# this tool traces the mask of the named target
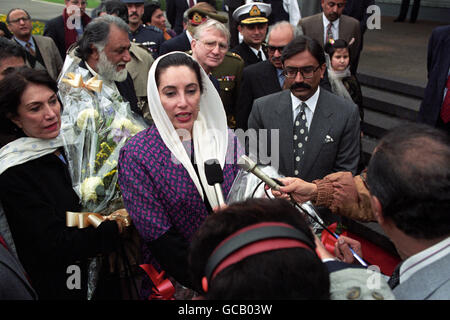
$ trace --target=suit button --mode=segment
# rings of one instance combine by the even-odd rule
[[[354,300],[359,299],[361,292],[361,291],[360,287],[353,287],[351,288],[350,288],[348,293],[347,295],[347,299],[352,300]]]

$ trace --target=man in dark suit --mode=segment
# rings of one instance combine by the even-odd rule
[[[295,29],[289,22],[286,21],[275,24],[272,28],[268,36],[268,51],[269,59],[249,66],[244,69],[242,83],[240,93],[236,105],[236,117],[237,127],[247,131],[248,118],[250,114],[254,100],[259,98],[282,90],[284,82],[283,66],[281,62],[281,53],[284,47],[295,37]]]
[[[207,2],[215,8],[216,4],[215,0],[166,0],[166,15],[168,20],[171,25],[171,27],[177,34],[181,34],[184,30],[183,25],[183,15],[185,11],[191,8],[197,4],[203,2]]]
[[[26,50],[27,56],[27,61],[30,67],[37,69],[46,69],[52,78],[56,81],[62,68],[63,63],[58,50],[53,40],[49,37],[37,35],[32,35],[32,25],[31,18],[26,10],[17,8],[10,11],[7,16],[8,27],[13,34],[13,39]]]
[[[267,156],[263,152],[270,152],[271,165],[278,169],[284,176],[295,176],[310,182],[316,179],[322,178],[329,173],[339,171],[350,171],[356,175],[359,160],[360,148],[359,138],[360,132],[358,107],[350,101],[324,90],[319,87],[320,80],[323,76],[326,68],[324,51],[317,41],[304,36],[298,36],[284,48],[282,56],[282,61],[285,74],[285,86],[289,89],[260,98],[255,101],[248,122],[249,129],[267,129],[267,133],[258,131],[259,135],[259,150],[258,161]]]
[[[83,35],[79,40],[75,55],[81,59],[80,66],[88,70],[93,76],[98,75],[101,80],[110,87],[116,87],[124,100],[129,102],[131,110],[142,116],[142,111],[138,107],[138,101],[132,79],[126,68],[126,64],[131,60],[130,51],[130,43],[128,35],[128,25],[121,19],[115,16],[109,15],[104,15],[96,19],[88,25]],[[107,43],[103,46],[104,39],[108,39]]]
[[[269,4],[258,2],[252,2],[239,7],[233,13],[233,19],[239,22],[238,29],[243,37],[243,41],[230,50],[240,56],[241,56],[245,63],[245,67],[255,63],[267,60],[268,58],[267,50],[263,44],[267,34],[268,26],[268,17],[271,12],[271,8]]]
[[[450,25],[435,28],[432,33],[429,41],[428,48],[427,71],[428,69],[428,83],[425,92],[424,98],[421,104],[418,121],[446,130],[450,134]]]
[[[324,12],[304,18],[299,21],[299,26],[301,26],[304,34],[318,41],[322,46],[331,39],[343,39],[349,43],[351,69],[352,75],[357,73],[358,58],[361,46],[361,31],[360,22],[354,18],[342,14],[347,0],[322,0],[321,5]]]
[[[66,54],[66,52],[72,44],[76,42],[78,38],[82,35],[84,29],[91,20],[91,19],[85,12],[86,4],[86,0],[65,0],[65,7],[63,11],[63,14],[48,21],[45,26],[43,35],[52,38],[58,48],[62,60],[64,61]]]

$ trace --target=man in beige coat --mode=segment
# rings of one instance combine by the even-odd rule
[[[359,21],[352,17],[344,15],[342,13],[344,9],[346,1],[344,0],[321,0],[323,12],[299,20],[298,26],[302,26],[303,34],[318,41],[322,46],[330,39],[343,39],[349,43],[350,58],[351,70],[352,74],[356,74],[358,58],[361,44],[361,33]]]
[[[25,49],[27,53],[27,65],[35,69],[46,69],[52,78],[56,80],[58,77],[62,67],[63,63],[57,47],[52,39],[46,36],[32,35],[32,24],[30,15],[24,9],[12,9],[8,14],[6,19],[9,29],[13,35],[13,39]]]

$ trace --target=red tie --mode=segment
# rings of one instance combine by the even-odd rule
[[[447,90],[441,109],[441,113],[440,114],[442,119],[444,123],[446,123],[450,122],[450,75],[447,80],[446,86]]]
[[[5,240],[4,239],[0,234],[0,244],[4,246],[6,250],[7,249],[9,251],[8,247]]]
[[[189,0],[189,6],[190,8],[194,6],[195,5],[193,0]]]

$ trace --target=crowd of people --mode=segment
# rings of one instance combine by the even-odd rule
[[[450,26],[437,27],[431,35],[428,54],[428,82],[417,122],[400,126],[385,133],[374,150],[367,168],[362,160],[361,125],[364,120],[363,98],[357,73],[366,25],[366,9],[375,1],[322,0],[299,6],[297,1],[224,1],[225,16],[217,10],[215,1],[167,0],[165,13],[158,4],[139,0],[105,0],[88,16],[85,0],[66,0],[62,14],[47,22],[43,35],[32,35],[32,18],[25,8],[10,9],[0,41],[0,300],[197,299],[215,300],[282,299],[336,300],[349,299],[450,299]],[[104,177],[116,176],[121,206],[101,215],[86,211],[74,182],[74,162],[67,150],[73,132],[102,121],[106,95],[126,104],[120,115],[131,114],[148,127],[130,134],[130,125],[119,133],[128,140],[115,155],[113,167]],[[395,248],[401,261],[392,274],[383,274],[359,264],[355,257],[365,257],[360,241],[340,235],[332,248],[327,248],[297,205],[306,202],[337,217],[378,224]],[[227,198],[237,180],[243,178],[239,160],[247,154],[259,164],[277,169],[279,188],[265,186],[265,197],[224,204],[216,192]],[[72,103],[92,104],[77,128],[67,128]],[[78,96],[67,96],[67,85],[88,92],[89,103]],[[212,182],[206,166],[211,159],[220,169],[219,179]],[[69,223],[70,213],[80,213],[76,226]],[[378,286],[368,286],[368,278],[379,277]],[[95,197],[105,194],[97,185],[92,189]],[[257,139],[257,149],[251,149],[251,138]],[[97,166],[99,153],[88,166]],[[68,71],[76,67],[80,75]],[[416,8],[411,19],[418,18]]]

